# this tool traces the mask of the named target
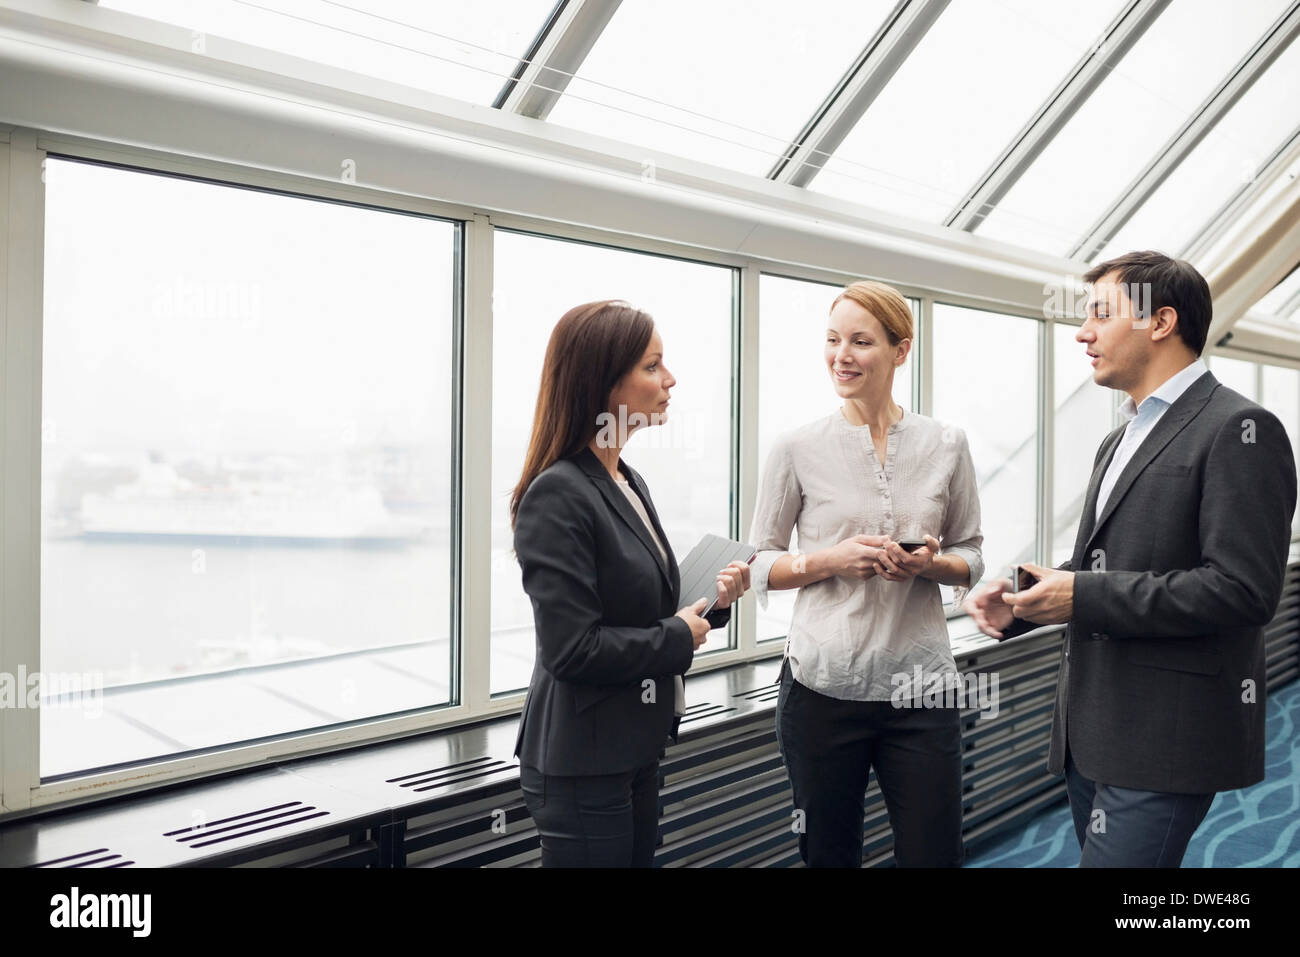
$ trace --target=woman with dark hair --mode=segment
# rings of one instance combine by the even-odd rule
[[[574,307],[559,320],[547,346],[532,434],[523,470],[510,502],[515,549],[534,611],[537,655],[516,743],[524,800],[540,834],[543,866],[651,866],[658,832],[658,762],[682,712],[684,674],[710,630],[728,623],[731,605],[749,586],[748,564],[734,563],[719,573],[717,610],[701,619],[704,601],[679,609],[679,569],[642,477],[619,456],[626,439],[640,428],[664,422],[674,381],[663,362],[663,345],[650,316],[620,301],[601,301]]]

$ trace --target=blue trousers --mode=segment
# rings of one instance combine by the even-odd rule
[[[1205,817],[1214,799],[1214,794],[1183,794],[1140,790],[1099,783],[1084,777],[1075,766],[1067,748],[1066,763],[1067,791],[1077,839],[1081,849],[1080,867],[1179,867],[1191,837]]]

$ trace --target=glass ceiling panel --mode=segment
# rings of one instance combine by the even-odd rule
[[[1278,315],[1279,311],[1300,289],[1300,268],[1296,268],[1280,282],[1253,307],[1251,311],[1273,316],[1280,319],[1289,319],[1293,320],[1298,317],[1294,309],[1289,315]]]
[[[1174,0],[1063,128],[1015,186],[978,228],[976,233],[1056,255],[1067,255],[1082,235],[1150,161],[1153,155],[1199,107],[1286,8],[1288,0],[1256,0],[1234,4],[1228,17],[1220,0]]]
[[[940,222],[950,213],[1118,13],[1123,0],[1054,0],[962,0],[950,4],[870,107],[812,184],[815,190],[896,213]]]
[[[1244,210],[1228,214],[1231,218],[1224,224],[1222,229],[1214,228],[1214,235],[1192,260],[1193,264],[1205,271],[1206,264],[1216,262],[1226,251],[1239,243],[1247,230],[1275,204],[1279,195],[1293,182],[1300,178],[1300,159],[1294,159],[1257,195],[1246,202]],[[1212,211],[1206,216],[1202,228],[1209,229],[1215,225],[1210,221],[1222,212],[1211,207]],[[1300,130],[1293,131],[1293,143],[1300,135]],[[1191,243],[1198,243],[1199,233],[1191,239]]]
[[[756,175],[765,175],[855,61],[894,6],[894,0],[805,0],[793,6],[785,0],[628,0],[621,4],[548,119],[554,123]]]
[[[1294,42],[1284,51],[1134,215],[1101,253],[1101,260],[1134,249],[1158,249],[1174,255],[1189,242],[1203,225],[1207,210],[1219,209],[1241,186],[1248,184],[1285,138],[1300,124],[1300,43]]]
[[[430,3],[424,0],[234,0],[101,0],[100,5],[272,50],[477,104],[491,104],[555,6],[555,0],[494,0],[490,3]]]

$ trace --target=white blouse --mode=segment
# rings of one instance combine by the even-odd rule
[[[825,549],[855,535],[887,535],[896,540],[920,540],[928,533],[940,541],[942,554],[961,556],[970,568],[970,585],[978,583],[984,572],[978,488],[966,436],[963,430],[908,411],[889,429],[884,466],[876,455],[869,425],[853,426],[839,412],[778,437],[764,469],[749,540],[759,550],[752,567],[752,587],[760,604],[766,609],[769,573],[776,559],[790,552],[791,532],[797,527],[800,551],[807,553]],[[879,701],[923,692],[911,681],[919,664],[924,683],[934,674],[956,673],[938,583],[918,577],[895,583],[877,575],[866,580],[836,575],[798,590],[786,647],[796,681],[823,694],[845,700]]]
[[[634,509],[641,518],[658,549],[665,564],[668,560],[667,553],[661,540],[656,532],[643,502],[627,480],[620,473],[616,479],[618,485],[623,491]],[[685,709],[684,682],[681,676],[677,675],[674,682],[675,704],[675,715],[680,716],[684,715]]]

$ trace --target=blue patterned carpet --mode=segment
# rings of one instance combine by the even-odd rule
[[[1182,867],[1300,867],[1300,735],[1300,682],[1295,681],[1267,696],[1265,780],[1251,788],[1219,793],[1189,846]],[[965,867],[1076,867],[1080,856],[1068,805],[1064,800],[1031,820],[1027,826],[977,848],[968,856]]]

